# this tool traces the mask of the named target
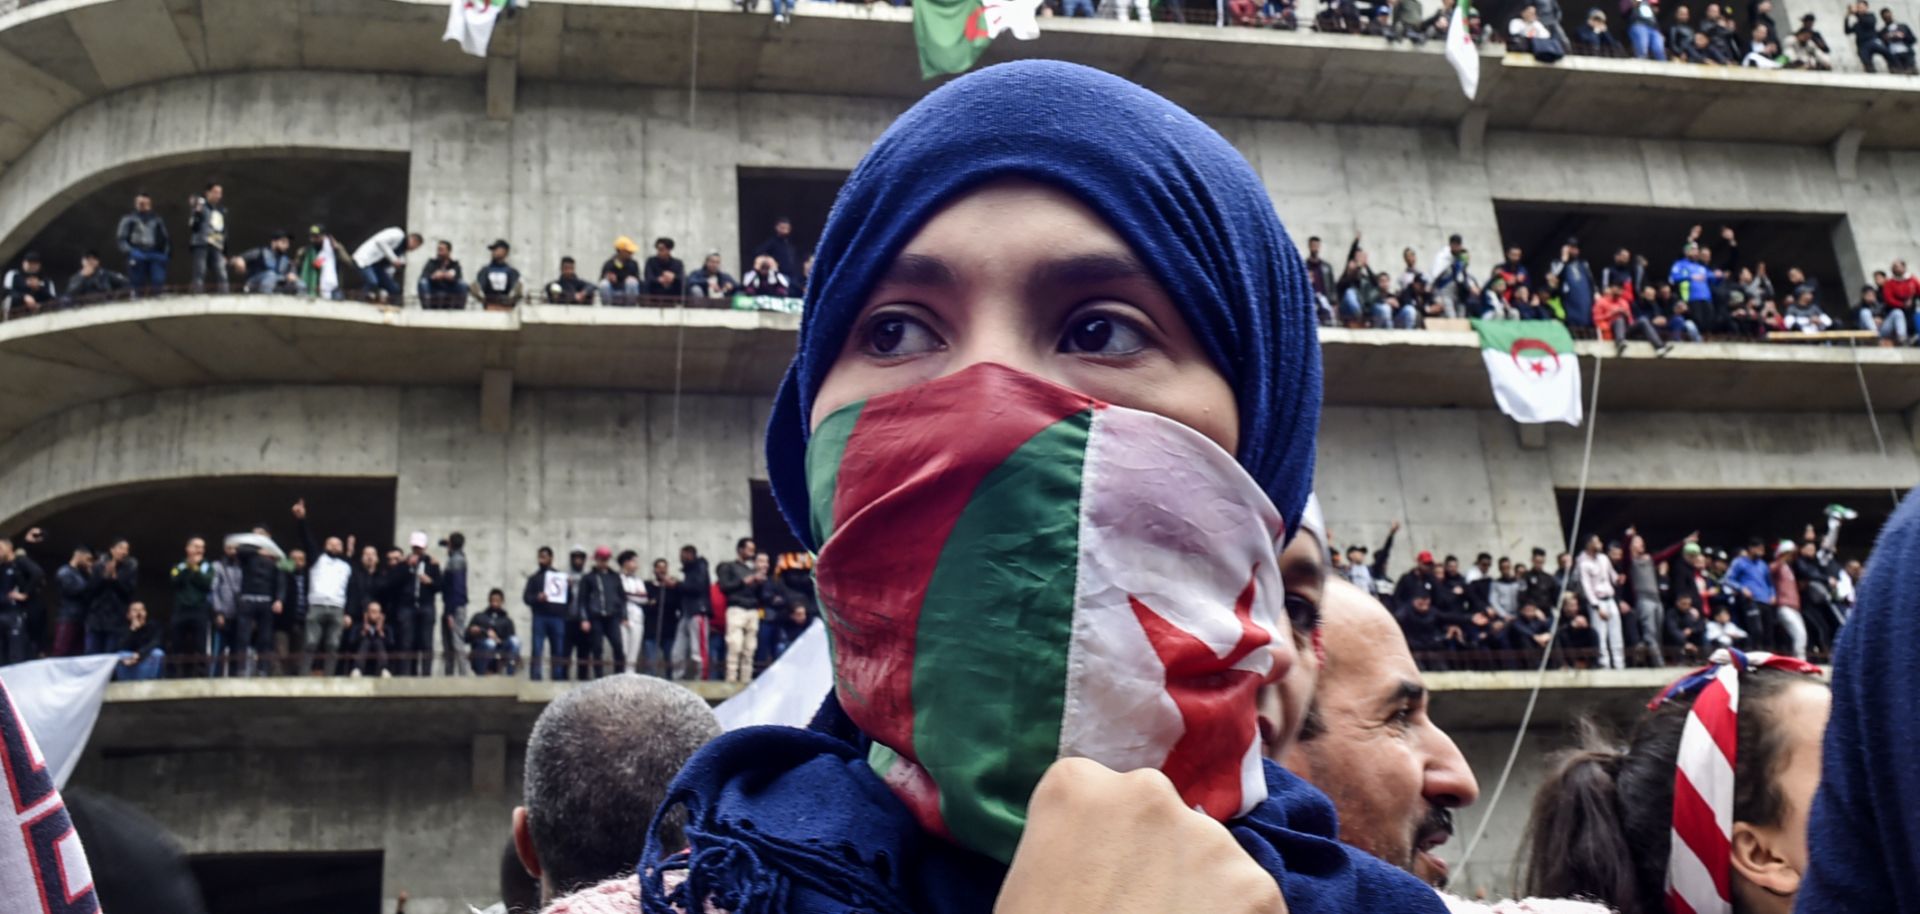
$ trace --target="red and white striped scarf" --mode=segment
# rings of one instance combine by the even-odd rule
[[[1691,672],[1664,689],[1648,706],[1651,711],[1671,699],[1698,693],[1687,715],[1677,755],[1670,852],[1667,873],[1667,910],[1673,914],[1731,914],[1731,832],[1734,804],[1740,674],[1750,669],[1766,668],[1818,675],[1821,670],[1801,659],[1763,652],[1746,653],[1724,648],[1712,654],[1710,665]]]

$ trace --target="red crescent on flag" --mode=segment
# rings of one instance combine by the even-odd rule
[[[1515,341],[1510,348],[1510,355],[1516,366],[1525,371],[1531,371],[1539,378],[1550,372],[1542,363],[1536,363],[1536,367],[1530,368],[1521,362],[1521,355],[1531,351],[1538,351],[1552,360],[1551,373],[1557,373],[1561,366],[1559,355],[1551,346],[1540,340],[1529,338],[1522,338]]]
[[[974,7],[966,21],[963,32],[963,39],[969,41],[988,39],[991,37],[982,24],[985,9],[983,5]]]

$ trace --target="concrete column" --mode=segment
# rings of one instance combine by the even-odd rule
[[[493,120],[511,120],[515,111],[517,80],[517,58],[507,57],[490,57],[487,61],[487,116]]]
[[[1545,425],[1536,423],[1515,423],[1517,429],[1519,445],[1523,450],[1544,450],[1547,446],[1547,437]]]
[[[492,435],[505,435],[511,428],[513,381],[511,369],[485,369],[482,374],[480,405],[480,424],[482,432]]]
[[[1858,175],[1857,168],[1859,147],[1864,137],[1865,131],[1863,127],[1853,126],[1842,132],[1832,143],[1830,147],[1837,176],[1842,181],[1850,182],[1856,180]]]
[[[471,752],[472,764],[472,787],[476,796],[489,798],[503,795],[506,776],[506,739],[504,734],[492,733],[483,733],[473,736]]]

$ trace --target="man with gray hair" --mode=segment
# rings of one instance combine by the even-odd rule
[[[540,881],[543,904],[561,895],[632,872],[647,840],[648,827],[674,778],[699,747],[721,734],[721,727],[706,703],[691,691],[662,679],[619,673],[578,686],[556,698],[537,718],[526,750],[523,805],[514,810],[512,827],[515,850],[526,870]],[[676,812],[662,821],[660,835],[666,847],[683,844],[681,816]]]

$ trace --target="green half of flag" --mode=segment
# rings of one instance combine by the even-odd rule
[[[990,42],[984,19],[984,6],[980,0],[916,0],[913,5],[913,24],[923,79],[965,72],[973,66]]]
[[[1476,320],[1471,322],[1479,335],[1482,348],[1511,353],[1517,343],[1525,340],[1536,346],[1542,344],[1556,354],[1572,354],[1574,347],[1572,337],[1565,326],[1557,321],[1543,320],[1526,321],[1504,320]]]

